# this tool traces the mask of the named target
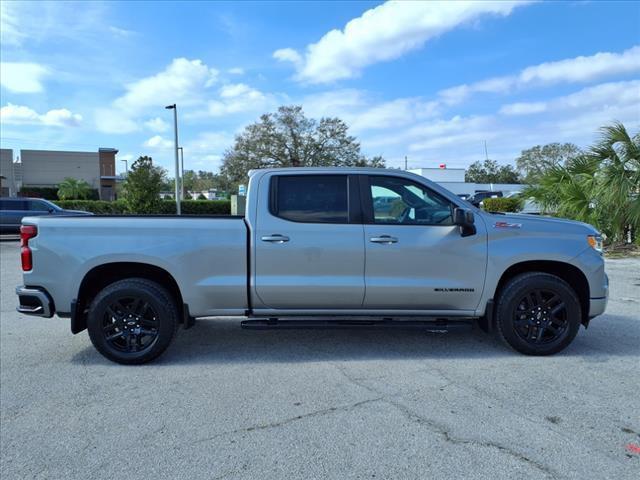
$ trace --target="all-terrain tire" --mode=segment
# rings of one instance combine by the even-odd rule
[[[168,348],[176,333],[179,322],[179,314],[175,300],[167,290],[156,282],[141,278],[129,278],[112,283],[99,292],[93,300],[89,308],[87,320],[87,327],[90,339],[96,349],[108,359],[121,364],[142,364],[157,358]]]
[[[580,327],[582,316],[580,301],[576,293],[569,284],[557,276],[540,272],[531,272],[518,275],[508,281],[498,294],[496,304],[496,326],[499,335],[504,342],[518,352],[529,355],[551,355],[561,351],[573,341]]]

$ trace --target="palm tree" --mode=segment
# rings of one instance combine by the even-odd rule
[[[626,232],[637,233],[640,228],[640,131],[632,136],[627,131],[623,124],[617,122],[601,129],[602,135],[600,142],[590,149],[589,155],[596,159],[600,162],[599,188],[598,197],[601,202],[608,207],[607,211],[616,234],[624,236]]]
[[[531,185],[525,189],[524,195],[532,197],[541,205],[544,211],[593,224],[613,240],[624,240],[627,233],[636,234],[640,229],[640,134],[630,135],[622,123],[617,122],[601,128],[601,139],[584,154],[567,162],[567,164],[550,168],[540,179],[538,185]]]
[[[67,176],[58,186],[59,188],[57,193],[59,199],[64,200],[83,199],[87,199],[91,190],[90,184],[83,180],[78,180]]]

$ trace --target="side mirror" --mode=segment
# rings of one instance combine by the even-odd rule
[[[48,207],[48,211],[50,215],[51,214],[55,213],[55,209],[50,207],[49,209]]]
[[[453,220],[454,224],[460,226],[460,232],[462,237],[470,236],[476,234],[476,228],[474,224],[474,214],[471,210],[458,207],[454,209],[453,216]]]

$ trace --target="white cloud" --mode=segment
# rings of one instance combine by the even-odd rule
[[[51,39],[76,42],[93,41],[99,41],[104,42],[104,34],[112,33],[108,23],[109,11],[109,5],[101,2],[84,2],[81,9],[76,2],[64,2],[42,1],[34,2],[0,1],[0,28],[1,40],[3,44],[21,46],[27,43],[41,43]]]
[[[190,107],[206,103],[208,89],[217,81],[218,71],[208,66],[200,60],[191,60],[184,58],[176,58],[165,69],[154,75],[146,77],[126,85],[126,93],[113,101],[111,107],[96,110],[96,127],[101,131],[107,133],[129,133],[139,129],[137,117],[147,112],[158,112],[163,110],[166,105],[177,103],[179,114],[183,107]],[[161,133],[162,124],[155,119],[145,123],[146,127]]]
[[[108,28],[109,30],[114,36],[123,38],[127,38],[136,35],[137,32],[130,30],[111,25]]]
[[[234,75],[243,75],[245,72],[243,68],[239,67],[234,67],[227,70],[228,73]]]
[[[370,103],[366,92],[358,89],[340,89],[322,92],[306,96],[301,102],[304,110],[307,115],[315,118],[324,117],[338,117],[350,123],[357,112],[367,107]]]
[[[234,135],[228,132],[223,131],[221,132],[202,132],[194,138],[187,141],[184,147],[185,169],[191,168],[209,170],[215,170],[220,166],[220,162],[226,149],[232,147],[234,140]]]
[[[619,105],[626,104],[637,108],[637,116],[640,120],[640,80],[631,80],[633,81],[611,82],[585,88],[577,92],[545,102],[522,102],[505,105],[500,109],[500,113],[507,115],[527,115],[552,111],[595,108],[605,109],[612,105]]]
[[[203,91],[215,83],[218,74],[217,70],[209,67],[200,60],[189,60],[185,58],[176,58],[162,71],[155,75],[143,78],[126,86],[127,91],[124,95],[114,101],[114,107],[130,113],[135,113],[148,108],[162,108],[169,104],[177,103],[178,107],[196,104],[200,101]]]
[[[219,93],[219,100],[213,100],[208,103],[208,114],[213,117],[251,111],[258,111],[270,108],[274,105],[274,99],[258,90],[241,83],[237,84],[227,84],[220,88]]]
[[[589,56],[583,56],[552,62],[547,62],[537,65],[528,67],[515,75],[500,77],[496,77],[470,84],[459,85],[440,91],[439,95],[444,103],[451,105],[460,103],[474,93],[507,93],[515,89],[531,86],[548,85],[563,83],[577,83],[594,81],[605,77],[616,76],[640,72],[640,46],[635,46],[621,53],[602,52]]]
[[[26,35],[20,26],[16,9],[19,5],[18,2],[4,2],[0,2],[0,39],[3,44],[14,45],[20,45],[26,36]]]
[[[282,62],[290,62],[297,66],[301,66],[303,62],[302,56],[295,50],[291,48],[284,48],[276,50],[273,54],[273,58]]]
[[[580,56],[570,59],[544,63],[524,69],[518,77],[518,84],[540,83],[544,84],[586,82],[605,77],[640,72],[640,46],[635,46],[621,53],[600,52],[590,56]]]
[[[640,79],[627,81],[611,82],[586,87],[564,96],[528,102],[518,102],[502,106],[498,112],[479,115],[457,115],[442,117],[436,111],[435,116],[426,120],[413,122],[408,126],[390,124],[387,128],[379,131],[365,131],[358,135],[364,152],[369,155],[381,154],[387,159],[390,166],[402,166],[404,154],[409,156],[409,164],[415,166],[436,166],[443,161],[452,167],[457,166],[463,167],[476,160],[484,158],[484,141],[488,143],[489,157],[503,163],[512,162],[521,151],[534,145],[555,142],[570,142],[586,147],[596,139],[599,127],[619,120],[632,132],[637,132],[640,125]]]
[[[528,2],[500,1],[415,2],[407,1],[390,1],[367,11],[363,15],[348,22],[343,30],[334,29],[323,36],[317,43],[308,45],[304,56],[290,48],[276,50],[273,55],[278,60],[292,62],[297,70],[297,79],[309,83],[325,83],[358,76],[363,68],[369,65],[397,58],[408,52],[422,47],[427,41],[459,26],[466,24],[486,15],[508,15],[515,7],[523,5]]]
[[[174,142],[170,140],[166,139],[159,135],[156,135],[144,141],[143,146],[155,149],[166,149],[174,147]]]
[[[116,109],[103,108],[95,110],[95,126],[98,131],[111,134],[122,134],[131,133],[139,130],[140,128],[137,122],[129,117],[128,117],[126,113]]]
[[[220,90],[220,96],[223,98],[232,98],[250,94],[258,91],[251,88],[245,84],[240,83],[238,84],[230,84],[223,86]]]
[[[438,109],[438,103],[433,101],[427,101],[420,97],[402,98],[381,102],[371,98],[365,91],[354,89],[340,89],[306,96],[302,101],[303,109],[307,115],[314,118],[323,117],[337,117],[345,121],[349,125],[351,133],[358,133],[368,130],[388,129],[408,125],[416,121],[434,116]]]
[[[1,86],[14,93],[36,93],[44,91],[42,83],[43,78],[50,74],[49,68],[36,63],[2,62],[0,65],[1,72],[0,79]]]
[[[169,125],[166,121],[159,117],[155,117],[145,122],[144,124],[146,128],[152,131],[160,133],[167,131],[169,129]]]
[[[80,124],[82,120],[81,114],[75,114],[65,108],[59,109],[53,109],[41,114],[30,108],[25,106],[16,105],[9,103],[0,109],[0,120],[5,124],[25,124],[63,127],[64,126],[76,126]]]
[[[199,134],[196,138],[188,142],[184,149],[190,153],[205,154],[217,154],[232,146],[235,137],[231,134],[226,132],[204,132]]]
[[[353,131],[357,132],[365,130],[395,128],[412,124],[413,122],[434,116],[437,112],[439,103],[430,101],[424,101],[419,98],[401,98],[391,101],[382,103],[374,106],[359,113],[354,119],[351,125]]]
[[[546,102],[518,102],[506,105],[505,105],[500,109],[500,113],[507,115],[525,115],[539,113],[543,112],[547,110],[548,106]]]

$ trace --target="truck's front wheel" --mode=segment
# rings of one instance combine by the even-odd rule
[[[496,319],[497,329],[502,339],[515,350],[528,355],[550,355],[561,351],[571,343],[577,334],[581,321],[581,306],[575,291],[563,280],[553,275],[539,272],[523,273],[510,279],[498,295],[496,306]]]
[[[174,338],[178,324],[178,312],[174,299],[162,286],[149,280],[138,278],[132,278],[118,281],[105,287],[93,300],[88,312],[87,327],[90,338],[96,349],[107,358],[118,363],[127,364],[140,364],[153,360],[164,352]]]

